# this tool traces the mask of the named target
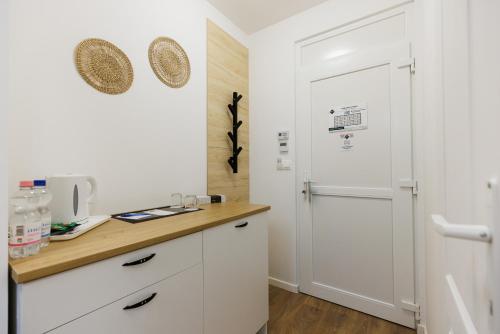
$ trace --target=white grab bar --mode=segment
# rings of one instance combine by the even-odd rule
[[[479,241],[488,243],[492,241],[492,233],[489,227],[482,225],[472,225],[452,224],[447,222],[445,218],[440,215],[432,215],[433,224],[435,229],[442,235],[446,237],[456,238],[468,240]]]

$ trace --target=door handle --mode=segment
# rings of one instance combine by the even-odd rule
[[[125,310],[129,310],[138,308],[143,306],[147,304],[153,300],[156,297],[157,293],[153,293],[151,296],[135,304],[126,306],[122,309]]]
[[[151,260],[156,254],[154,253],[151,254],[145,257],[135,261],[125,263],[121,266],[133,266],[137,265],[142,264]]]
[[[248,224],[248,222],[245,222],[235,225],[235,228],[242,228],[247,226]]]
[[[480,225],[472,225],[452,224],[447,222],[443,216],[439,215],[432,215],[432,218],[435,229],[442,235],[445,237],[449,237],[454,238],[484,242],[488,243],[492,241],[492,235],[491,231],[488,226]]]
[[[312,183],[315,183],[315,181],[313,181],[306,177],[304,181],[304,186],[302,192],[302,194],[306,195],[309,202],[311,202],[312,198]]]
[[[400,188],[407,188],[412,190],[412,194],[415,195],[419,194],[418,193],[418,184],[417,180],[410,179],[406,179],[400,179],[399,184]]]

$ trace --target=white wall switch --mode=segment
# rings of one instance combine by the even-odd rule
[[[292,161],[288,159],[277,158],[277,170],[291,170]]]

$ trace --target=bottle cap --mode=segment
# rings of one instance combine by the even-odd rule
[[[34,180],[33,182],[35,187],[45,187],[46,185],[46,180]]]
[[[33,187],[33,181],[20,181],[19,186],[24,188],[25,187]]]

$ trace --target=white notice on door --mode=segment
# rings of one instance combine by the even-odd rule
[[[332,133],[340,131],[349,131],[367,129],[367,109],[366,104],[354,104],[350,105],[337,106],[333,107],[329,112],[329,132]]]
[[[352,133],[343,133],[339,135],[342,143],[341,146],[341,148],[342,150],[347,151],[352,150],[353,146],[354,148],[353,140],[354,134]]]

